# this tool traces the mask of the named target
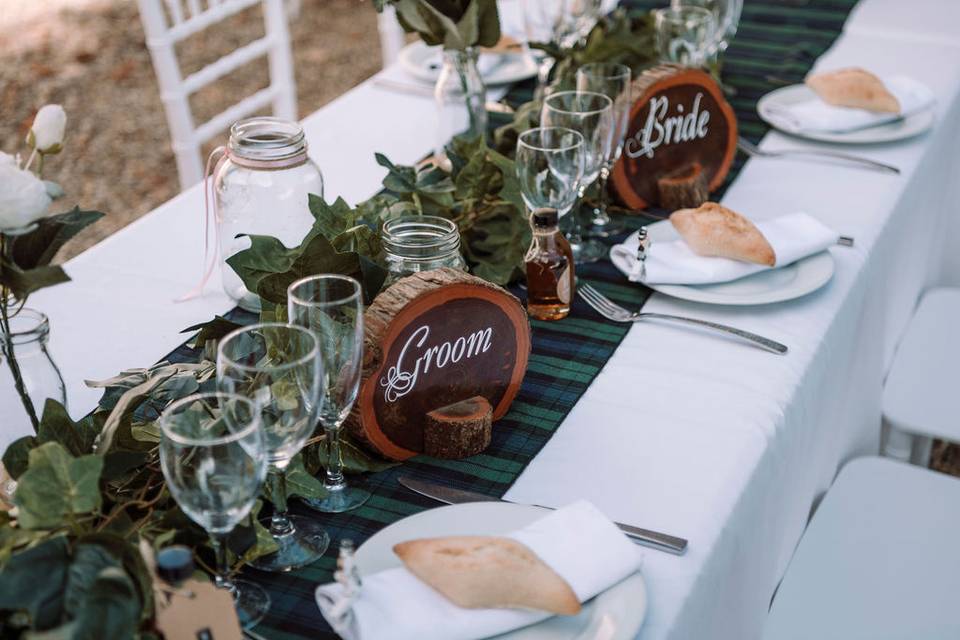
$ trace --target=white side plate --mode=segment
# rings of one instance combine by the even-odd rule
[[[648,285],[657,292],[681,299],[710,304],[741,305],[757,305],[774,303],[798,298],[815,291],[829,282],[833,275],[835,266],[832,256],[828,250],[781,268],[765,271],[726,283],[699,285]],[[647,226],[651,242],[668,242],[678,238],[677,232],[669,221],[661,221]]]
[[[784,107],[814,99],[815,95],[806,85],[798,84],[780,88],[763,96],[757,103],[757,111],[761,118],[770,125],[788,134],[814,141],[842,144],[869,144],[890,142],[906,139],[923,133],[933,126],[935,119],[935,113],[933,107],[888,123],[847,132],[800,131],[788,121],[778,116],[776,107]]]
[[[494,57],[498,60],[483,61],[480,66],[484,82],[489,86],[513,83],[535,76],[537,72],[537,65],[531,57],[520,53],[495,54],[481,53],[481,57]],[[420,39],[402,48],[397,59],[403,69],[417,79],[433,84],[439,76],[442,62],[442,54],[439,47],[429,47]],[[489,70],[482,72],[485,67]]]
[[[431,509],[400,520],[371,536],[356,552],[357,566],[362,576],[400,566],[401,562],[393,552],[391,547],[400,542],[419,538],[458,535],[502,535],[523,527],[550,511],[540,507],[498,502],[482,502],[447,506]],[[587,602],[577,616],[550,618],[539,623],[496,637],[497,640],[632,640],[641,628],[647,608],[646,587],[639,571]]]

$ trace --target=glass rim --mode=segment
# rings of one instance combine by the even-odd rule
[[[252,116],[240,120],[232,124],[229,130],[228,148],[240,157],[254,160],[263,159],[271,159],[280,160],[298,156],[307,150],[307,142],[303,129],[299,122],[270,116]],[[272,134],[268,138],[264,133]]]
[[[575,73],[579,76],[583,71],[586,76],[585,69],[617,69],[616,73],[597,73],[592,75],[592,77],[611,80],[621,78],[630,78],[632,75],[632,70],[626,65],[620,63],[608,62],[592,62],[580,66]]]
[[[518,146],[523,146],[535,150],[557,152],[569,151],[583,146],[584,142],[584,137],[580,132],[568,127],[559,126],[533,127],[522,132],[518,137]],[[558,131],[560,132],[574,134],[575,138],[575,143],[559,147],[549,147],[542,145],[533,144],[525,140],[526,135],[532,133],[541,133],[545,131]]]
[[[222,361],[233,367],[247,371],[284,371],[307,364],[310,360],[319,358],[319,341],[311,330],[291,323],[268,322],[250,325],[233,330],[221,339],[217,347],[217,363],[218,374]],[[263,329],[287,329],[308,336],[313,345],[307,354],[295,360],[274,366],[267,366],[247,365],[239,362],[224,353],[224,346],[235,338],[243,334]]]
[[[713,20],[713,13],[704,7],[687,5],[679,8],[671,6],[662,7],[651,10],[656,19],[669,19],[679,22],[684,14],[688,14],[698,15],[702,18],[709,20]]]
[[[12,343],[21,345],[43,340],[48,337],[50,332],[49,317],[41,311],[28,307],[23,307],[15,314],[10,316],[9,320],[11,327],[9,337]],[[13,330],[13,325],[18,319],[25,320],[25,328],[18,327],[17,330]]]
[[[235,393],[216,391],[195,393],[175,401],[168,405],[161,414],[159,421],[162,436],[170,439],[178,444],[193,446],[213,446],[227,444],[241,440],[260,428],[261,424],[259,405],[249,398]],[[174,410],[205,398],[224,398],[250,405],[252,419],[250,423],[241,429],[227,435],[208,438],[195,438],[182,435],[170,430],[171,416]]]
[[[414,251],[432,249],[451,253],[459,250],[461,242],[458,225],[451,220],[438,216],[415,214],[405,214],[392,217],[384,222],[381,229],[381,237],[385,251],[389,254],[399,255],[409,258],[419,257],[407,254],[410,249]],[[420,234],[410,233],[409,225],[418,225],[422,227]],[[432,233],[432,237],[424,231]]]
[[[607,109],[612,109],[613,101],[607,96],[601,93],[589,91],[568,90],[554,93],[547,97],[544,101],[544,108],[559,113],[587,116],[602,113]],[[581,110],[574,110],[559,108],[549,104],[554,98],[570,96],[570,95],[579,96],[583,96],[598,97],[603,99],[605,106],[599,109]]]
[[[288,286],[287,292],[288,300],[293,300],[297,305],[306,307],[325,308],[340,305],[361,297],[362,291],[362,286],[359,281],[352,277],[339,274],[314,274],[316,275],[307,276],[295,281]],[[325,301],[318,301],[308,300],[294,293],[295,289],[306,283],[320,280],[335,280],[347,283],[353,288],[353,293],[341,298]]]

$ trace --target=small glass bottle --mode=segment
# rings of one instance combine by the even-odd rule
[[[397,216],[383,224],[382,232],[382,242],[385,255],[385,263],[388,273],[384,286],[388,286],[400,279],[418,272],[447,267],[467,271],[466,266],[460,251],[460,237],[457,225],[450,220],[436,216],[416,215]]]
[[[530,316],[542,320],[560,320],[568,315],[575,288],[574,260],[570,246],[558,227],[558,214],[556,209],[544,208],[534,210],[530,217],[533,234],[532,243],[526,255],[527,292],[528,296],[527,309]]]

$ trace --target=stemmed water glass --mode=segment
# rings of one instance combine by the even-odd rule
[[[631,69],[625,65],[614,63],[588,63],[580,67],[576,74],[577,90],[583,92],[592,92],[604,94],[613,101],[613,126],[612,141],[602,166],[599,181],[599,202],[593,213],[588,230],[589,235],[605,237],[623,230],[623,224],[610,218],[607,209],[607,185],[612,169],[621,156],[628,125],[631,105]]]
[[[671,7],[675,9],[681,9],[685,7],[700,7],[706,9],[712,13],[714,18],[714,31],[708,42],[707,55],[714,58],[723,53],[727,48],[737,31],[743,6],[743,0],[671,0]]]
[[[678,8],[671,7],[653,10],[657,46],[661,60],[693,67],[702,67],[705,63],[717,30],[713,12],[698,6],[683,6]]]
[[[246,628],[254,626],[263,618],[270,606],[270,598],[262,588],[251,582],[230,580],[225,538],[250,512],[257,499],[266,474],[267,465],[259,407],[251,400],[237,395],[221,393],[203,393],[189,396],[172,403],[160,417],[161,440],[159,447],[161,465],[168,489],[184,513],[210,534],[216,557],[215,586],[231,591],[240,622]]]
[[[308,564],[321,557],[329,544],[329,535],[313,520],[288,514],[285,470],[312,434],[323,399],[322,370],[318,340],[311,331],[291,324],[263,323],[235,330],[219,342],[217,358],[217,385],[220,390],[253,399],[260,407],[266,454],[270,467],[269,481],[274,511],[269,523],[269,530],[279,550],[253,561],[251,566],[266,571],[288,571]]]
[[[363,309],[361,284],[356,280],[346,276],[324,274],[308,277],[295,282],[288,287],[288,317],[291,322],[311,330],[319,341],[323,373],[321,380],[324,398],[319,415],[326,439],[328,458],[326,467],[325,486],[328,492],[325,498],[305,501],[309,506],[323,512],[342,512],[361,506],[370,496],[369,492],[355,487],[349,487],[344,476],[339,436],[343,424],[357,397],[362,369],[363,333]]]
[[[516,170],[523,200],[530,211],[542,208],[554,208],[561,217],[569,212],[576,201],[580,182],[583,175],[583,137],[579,132],[563,127],[541,127],[527,130],[518,137],[516,156]]]
[[[556,48],[566,49],[574,46],[579,41],[587,36],[600,17],[602,11],[601,0],[520,0],[527,42],[552,43]],[[538,83],[535,95],[537,99],[542,96],[546,88],[555,60],[549,56],[543,56],[538,66]]]
[[[541,124],[546,127],[565,127],[579,132],[584,138],[582,153],[584,160],[583,177],[578,187],[578,196],[582,199],[587,188],[597,180],[611,149],[613,132],[613,101],[605,95],[596,92],[564,91],[550,95],[544,102],[541,114]],[[570,216],[571,222],[567,235],[575,261],[579,263],[592,262],[606,255],[607,248],[600,242],[583,238],[579,217],[576,211]]]

